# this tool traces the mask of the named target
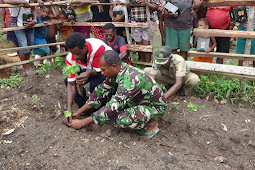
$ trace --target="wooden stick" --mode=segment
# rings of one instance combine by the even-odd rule
[[[27,64],[31,62],[37,61],[41,61],[45,59],[55,58],[55,57],[67,55],[69,52],[64,52],[62,53],[56,54],[48,56],[43,57],[36,59],[25,60],[23,61],[12,63],[7,64],[3,65],[0,66],[0,70],[3,69],[11,67],[20,65],[25,64]]]
[[[80,4],[76,4],[74,3],[70,5],[73,6],[79,6],[83,5],[98,6],[100,4],[100,5],[104,5],[108,6],[111,5],[115,5],[115,3],[98,3],[97,1],[91,1],[86,3]],[[57,2],[44,2],[44,6],[53,6],[66,5],[66,1],[61,1]],[[25,7],[25,5],[23,4],[19,4],[15,5],[11,4],[0,4],[0,8],[12,8],[21,7]],[[141,3],[143,4],[137,3],[122,3],[119,5],[128,6],[146,6],[146,3]],[[30,3],[30,7],[40,6],[39,5],[39,3]]]
[[[0,52],[9,51],[16,51],[28,49],[33,49],[43,47],[50,46],[59,45],[63,45],[66,43],[64,42],[58,42],[56,43],[52,43],[40,45],[29,46],[23,47],[10,48],[4,49],[0,49]]]
[[[193,31],[194,35],[212,36],[219,37],[238,37],[251,38],[255,38],[255,32],[253,31],[237,31],[229,30],[213,29],[199,29],[195,28]]]
[[[116,28],[117,27],[137,27],[148,28],[149,26],[149,24],[145,23],[133,23],[117,22],[89,22],[77,23],[77,22],[73,24],[69,22],[66,22],[62,25],[65,26],[98,26],[103,27],[105,24],[110,23],[114,24]]]
[[[140,45],[132,44],[128,44],[126,45],[128,50],[135,51],[149,52],[153,52],[153,47],[150,45]]]
[[[241,54],[232,53],[228,53],[212,52],[208,53],[202,52],[190,51],[188,52],[190,57],[212,57],[223,58],[230,59],[247,60],[255,60],[255,55]]]
[[[212,29],[199,29],[195,28],[193,31],[194,35],[206,36],[211,37],[211,36],[220,37],[238,37],[251,38],[255,38],[255,32],[253,31],[238,31],[228,30]]]
[[[213,6],[255,6],[255,1],[253,0],[204,0],[203,5],[204,7]]]

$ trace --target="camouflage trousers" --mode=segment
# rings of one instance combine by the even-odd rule
[[[126,109],[123,110],[123,112],[118,112],[115,118],[117,125],[123,128],[140,129],[144,128],[145,125],[150,119],[155,118],[156,118],[165,114],[166,110],[166,106],[159,106],[153,107],[141,105],[137,105],[139,106],[130,107]],[[104,112],[99,112],[101,113],[96,112],[94,113],[93,113],[92,117],[95,123],[96,124],[100,124],[102,125],[108,122],[109,118],[105,117],[105,116]]]

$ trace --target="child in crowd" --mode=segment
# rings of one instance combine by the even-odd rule
[[[204,51],[207,53],[212,52],[216,46],[217,45],[216,42],[215,37],[209,37],[195,36],[194,46],[195,48],[197,47],[198,39],[201,38],[210,38],[210,40],[209,47]],[[202,18],[198,20],[197,28],[200,29],[208,29],[209,27],[209,22],[206,18]],[[212,57],[194,57],[194,61],[201,62],[207,62],[212,63]]]
[[[35,28],[34,37],[34,45],[38,45],[47,44],[46,39],[46,26],[41,26],[43,27],[39,27]],[[48,19],[49,9],[49,7],[45,6],[41,8],[40,9],[40,13],[41,14],[37,15],[37,24],[43,23],[47,23]],[[49,47],[41,47],[39,48],[33,49],[33,53],[35,54],[35,58],[38,58],[49,55],[50,51]],[[40,65],[36,65],[37,69],[39,66]],[[42,63],[41,61],[40,63]]]

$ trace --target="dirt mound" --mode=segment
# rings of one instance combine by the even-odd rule
[[[1,138],[0,151],[1,158],[0,163],[1,169],[119,169],[123,170],[132,169],[222,169],[226,168],[241,169],[254,169],[255,133],[255,113],[254,108],[246,108],[230,105],[222,105],[194,97],[177,97],[171,98],[168,102],[169,107],[167,113],[159,121],[160,133],[151,140],[142,139],[134,133],[113,126],[113,122],[105,126],[91,125],[80,130],[74,130],[67,127],[61,123],[62,115],[58,117],[59,114],[63,112],[66,107],[66,90],[63,80],[64,78],[60,70],[52,70],[46,74],[27,77],[18,88],[6,88],[0,89],[0,105],[2,109],[0,116],[0,128],[1,134],[6,127],[10,129],[15,128],[14,132]],[[191,102],[200,106],[197,111],[189,111],[186,104]],[[111,135],[106,137],[104,133],[107,129],[111,129]],[[179,102],[177,107],[172,104],[173,101]]]

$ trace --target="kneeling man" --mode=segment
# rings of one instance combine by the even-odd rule
[[[158,84],[161,84],[165,86],[167,90],[168,91],[164,94],[165,98],[167,98],[173,95],[178,92],[180,96],[190,95],[193,89],[198,83],[200,80],[198,76],[194,73],[190,72],[190,71],[183,57],[179,55],[175,54],[171,54],[171,50],[170,47],[166,46],[162,46],[158,51],[153,64],[152,68],[145,68],[144,71],[150,74],[156,80]]]
[[[110,119],[115,119],[117,125],[123,128],[143,129],[148,122],[148,127],[144,134],[148,137],[152,137],[159,131],[158,124],[155,120],[151,121],[149,120],[156,118],[165,114],[167,106],[163,93],[155,81],[150,75],[127,64],[122,62],[116,52],[111,50],[105,52],[100,56],[99,63],[101,72],[106,78],[102,84],[96,87],[85,104],[78,111],[73,113],[73,118],[71,122],[66,124],[75,129],[79,129],[84,126],[95,123],[103,125]],[[91,115],[91,116],[84,119],[78,119],[80,114],[92,108],[100,109]]]

